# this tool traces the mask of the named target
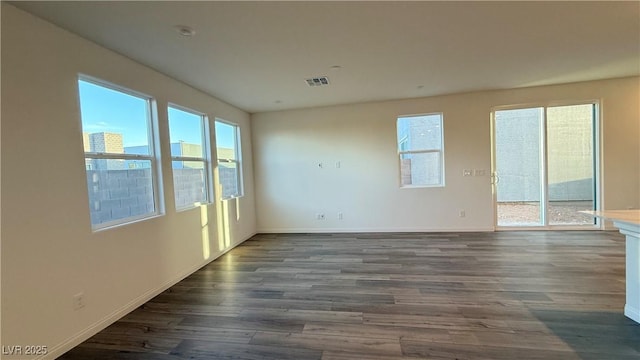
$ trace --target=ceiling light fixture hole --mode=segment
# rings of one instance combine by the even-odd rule
[[[188,26],[182,25],[176,25],[175,28],[177,32],[181,35],[185,37],[191,37],[195,35],[195,30],[192,28]]]

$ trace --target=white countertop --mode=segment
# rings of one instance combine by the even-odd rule
[[[635,209],[631,210],[610,210],[588,211],[579,211],[582,213],[609,220],[623,222],[638,225],[640,225],[640,209]]]

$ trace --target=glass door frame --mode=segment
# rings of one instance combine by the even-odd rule
[[[602,177],[601,170],[602,148],[601,144],[602,140],[601,130],[602,126],[602,108],[600,100],[577,100],[558,102],[536,103],[496,106],[491,108],[490,117],[491,147],[491,180],[493,204],[494,231],[516,231],[539,230],[603,230],[604,223],[599,219],[595,219],[594,224],[574,225],[550,225],[548,221],[549,197],[548,183],[547,134],[547,128],[548,108],[552,107],[585,105],[590,104],[594,106],[592,127],[593,155],[594,209],[599,210],[603,208],[602,194]],[[499,175],[497,175],[496,152],[496,128],[495,115],[496,111],[526,109],[543,108],[543,116],[540,125],[540,161],[538,165],[542,174],[540,188],[540,207],[541,225],[531,226],[499,226],[498,221],[498,212],[497,185],[499,181]]]

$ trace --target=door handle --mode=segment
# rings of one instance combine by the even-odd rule
[[[491,176],[491,182],[493,185],[497,185],[499,183],[500,179],[497,173],[498,172],[493,172]]]

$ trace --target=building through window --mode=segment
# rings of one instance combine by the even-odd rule
[[[238,126],[221,120],[216,120],[215,125],[218,172],[222,199],[227,199],[242,196],[243,191],[242,186],[240,139],[240,130]]]
[[[443,130],[442,125],[442,113],[433,114],[406,116],[398,117],[397,122],[397,132],[398,150],[400,165],[400,183],[402,187],[439,186],[444,186]]]
[[[174,196],[177,209],[191,208],[198,205],[209,203],[211,199],[210,190],[210,172],[208,130],[208,120],[206,116],[192,111],[182,109],[171,105],[168,109],[168,115],[174,186]]]
[[[159,190],[157,184],[157,162],[154,151],[153,136],[154,129],[151,116],[151,98],[133,91],[92,79],[81,77],[78,81],[85,161],[91,222],[93,228],[97,229],[128,222],[159,214]]]

